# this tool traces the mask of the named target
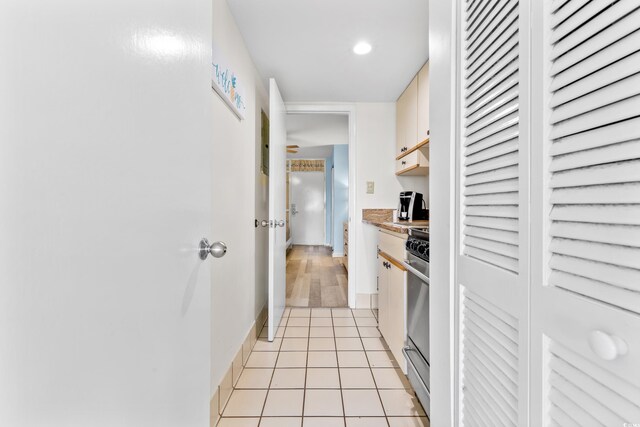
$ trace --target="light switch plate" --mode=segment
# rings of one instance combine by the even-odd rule
[[[372,181],[367,181],[367,194],[374,194],[374,182]]]

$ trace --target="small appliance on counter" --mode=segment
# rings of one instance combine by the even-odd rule
[[[428,209],[426,209],[426,204],[422,194],[417,192],[408,191],[406,192],[401,192],[400,195],[398,209],[398,221],[405,221],[428,220]]]

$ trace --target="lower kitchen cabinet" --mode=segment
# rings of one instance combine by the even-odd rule
[[[392,255],[398,255],[400,247],[403,254],[404,239],[396,237],[381,231],[378,247],[378,315],[379,329],[400,367],[406,374],[406,364],[401,350],[405,346],[406,331],[405,325],[406,313],[406,299],[405,295],[406,281],[406,272],[401,260]]]

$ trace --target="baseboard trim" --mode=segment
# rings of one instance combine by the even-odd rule
[[[210,427],[215,427],[219,421],[233,389],[236,385],[242,371],[247,362],[251,352],[267,319],[267,306],[265,305],[256,319],[228,369],[223,377],[222,381],[217,387],[210,400]]]
[[[342,252],[343,253],[337,252],[333,252],[332,256],[335,258],[344,257],[344,253]]]

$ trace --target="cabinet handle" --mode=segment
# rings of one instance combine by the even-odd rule
[[[627,343],[622,338],[597,330],[593,330],[589,336],[589,343],[592,350],[597,356],[604,360],[611,361],[621,356],[625,355],[628,351]]]
[[[406,161],[402,161],[402,164],[403,166],[406,165]]]

